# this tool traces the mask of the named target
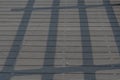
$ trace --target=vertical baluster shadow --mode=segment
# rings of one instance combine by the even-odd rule
[[[119,56],[120,54],[120,41],[119,43],[120,39],[119,37],[120,33],[120,26],[118,22],[115,14],[112,6],[107,6],[111,4],[110,1],[111,0],[103,0],[103,4],[105,5],[105,9],[110,23],[112,28],[113,33],[115,40],[118,50]]]
[[[27,3],[25,12],[24,13],[22,19],[18,28],[18,31],[17,32],[14,40],[10,50],[9,53],[9,54],[6,61],[2,71],[0,72],[9,72],[6,74],[1,74],[0,76],[0,80],[10,80],[11,78],[14,74],[14,69],[16,62],[17,57],[20,51],[23,41],[25,33],[27,29],[28,23],[29,25],[29,20],[31,16],[32,12],[32,10],[34,3],[35,0],[29,0]],[[15,58],[10,60],[11,56],[13,58]],[[10,66],[7,66],[8,65]]]
[[[79,8],[79,12],[80,26],[81,37],[82,41],[81,39],[82,43],[82,47],[83,61],[83,65],[94,65],[93,60],[92,50],[90,36],[89,27],[88,23],[87,14],[85,6],[85,1],[83,0],[78,0],[78,6],[82,6],[80,7]],[[90,70],[90,68],[86,68],[84,72],[84,80],[96,80],[95,74],[95,70]],[[89,42],[83,41],[87,39],[88,40],[88,41]],[[87,60],[88,56],[90,59],[91,60]],[[94,73],[92,75],[87,73]],[[87,35],[87,37],[86,39],[85,35]],[[88,46],[90,47],[85,47]]]
[[[56,50],[57,34],[58,24],[59,13],[59,9],[58,8],[60,4],[60,0],[53,0],[53,5],[51,6],[53,6],[51,15],[51,19],[49,28],[48,37],[47,44],[47,48],[45,53],[45,57],[44,60],[45,58],[43,68],[46,68],[48,64],[52,66],[49,68],[54,69],[54,65],[55,59],[54,60],[55,56]],[[53,80],[54,74],[46,74],[48,73],[42,75],[42,80]],[[53,59],[50,60],[46,58],[50,57]],[[51,46],[53,47],[50,47]]]

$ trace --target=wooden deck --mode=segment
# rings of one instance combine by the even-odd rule
[[[120,80],[120,4],[120,0],[0,0],[0,80]]]

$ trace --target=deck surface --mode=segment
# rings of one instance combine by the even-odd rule
[[[114,5],[116,4],[120,4],[120,0],[0,0],[0,80],[120,80],[120,5]]]

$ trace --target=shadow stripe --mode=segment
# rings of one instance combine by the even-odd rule
[[[54,65],[50,67],[52,69],[54,69],[54,66],[55,59],[51,59],[51,60],[46,59],[46,58],[51,57],[51,58],[55,58],[56,49],[57,35],[58,22],[59,16],[59,9],[56,7],[59,7],[60,3],[60,0],[53,0],[53,4],[52,5],[53,7],[51,13],[51,19],[49,29],[48,36],[47,45],[46,49],[47,48],[45,53],[45,57],[44,61],[43,68],[46,69],[46,66],[47,64]],[[42,75],[42,80],[53,80],[54,74],[46,74],[48,73]],[[54,42],[52,41],[50,40],[54,40]],[[51,36],[54,35],[56,36]],[[54,47],[49,47],[52,46]],[[54,32],[53,30],[54,28]],[[55,14],[57,15],[54,15]]]
[[[79,6],[81,5],[77,6],[67,6],[55,7],[58,9],[74,9],[83,7],[83,6]],[[39,7],[31,9],[34,11],[39,10],[45,10],[46,9],[47,10],[55,8],[53,7]],[[84,7],[85,8],[91,8],[102,7],[106,5],[87,5],[85,6]],[[19,9],[11,9],[11,11],[19,11],[17,12],[21,11],[24,11],[26,9],[22,8],[17,8]],[[108,4],[108,6],[119,6],[120,4]]]
[[[120,43],[119,42],[120,38],[118,36],[120,33],[120,26],[117,20],[116,16],[112,7],[113,6],[107,6],[111,3],[110,2],[109,0],[103,0],[103,4],[106,5],[105,7],[108,18],[111,25],[114,36],[117,47],[119,55],[120,55],[120,46],[119,48]],[[119,30],[119,31],[118,32],[118,30]]]
[[[93,61],[92,48],[92,47],[85,47],[89,45],[90,46],[91,46],[90,34],[89,29],[88,21],[87,16],[86,8],[84,8],[85,4],[84,0],[78,0],[78,6],[81,6],[81,8],[79,8],[79,13],[80,23],[80,27],[81,37],[82,41],[81,39],[82,43],[83,57],[83,65],[94,65]],[[92,70],[88,68],[87,67],[84,71],[84,80],[96,80],[95,74],[95,70],[93,68]],[[93,75],[85,74],[87,73],[89,72],[93,73]],[[90,58],[90,60],[85,59],[89,56]],[[83,41],[86,39],[89,41],[87,42]],[[88,35],[85,39],[84,35]],[[87,51],[89,54],[86,54]],[[84,31],[85,30],[87,31]]]
[[[0,80],[10,80],[11,77],[14,73],[14,69],[16,62],[17,57],[20,51],[22,43],[24,38],[25,32],[26,32],[30,17],[31,17],[32,12],[33,11],[29,9],[33,8],[34,2],[34,0],[29,0],[27,3],[25,12],[24,13],[22,19],[18,28],[18,30],[15,37],[13,44],[10,50],[9,54],[5,63],[5,65],[6,65],[10,64],[12,66],[9,68],[6,66],[4,66],[3,70],[1,71],[10,71],[10,73],[5,75],[6,74],[0,75]],[[10,57],[14,57],[16,59],[10,60],[9,60]],[[20,39],[19,44],[17,40],[19,39],[19,41]],[[15,46],[15,44],[18,44],[18,46]],[[21,32],[21,30],[23,30],[24,28],[24,31]],[[19,35],[24,35],[22,36],[17,36]],[[12,51],[17,51],[15,53]]]
[[[86,65],[78,66],[74,66],[62,67],[54,68],[50,69],[52,68],[48,68],[44,69],[46,68],[37,69],[23,70],[16,70],[15,72],[15,76],[22,76],[26,75],[35,74],[50,73],[55,74],[55,73],[60,74],[66,73],[79,72],[83,72],[87,69],[86,68],[93,70],[94,69],[96,71],[107,70],[111,70],[120,69],[120,64],[107,64],[105,65],[98,65],[84,66]],[[10,73],[8,72],[3,72],[6,73]],[[115,67],[110,67],[113,66]],[[89,73],[92,71],[88,72]]]

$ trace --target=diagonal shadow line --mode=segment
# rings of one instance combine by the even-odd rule
[[[119,43],[120,38],[116,35],[119,35],[120,34],[120,26],[117,20],[116,16],[112,7],[113,6],[107,6],[109,3],[110,5],[110,1],[108,0],[103,0],[104,4],[105,5],[106,5],[105,7],[109,21],[111,25],[113,33],[115,40],[118,50],[119,56],[120,54],[120,49],[119,45],[120,47],[120,41]],[[118,29],[119,31],[117,31]]]
[[[54,68],[55,57],[56,49],[57,35],[58,24],[59,14],[59,9],[56,8],[59,7],[60,3],[60,0],[53,0],[53,4],[52,5],[53,7],[51,13],[51,19],[49,29],[48,35],[47,46],[45,54],[45,60],[44,58],[43,68],[44,68],[48,67],[45,65],[49,65],[47,64],[52,65],[50,68]],[[53,74],[49,74],[45,73],[47,74],[43,74],[41,79],[44,80],[53,80],[54,75]],[[54,59],[49,60],[46,58],[50,57]],[[54,35],[56,36],[51,36]],[[54,47],[49,47],[52,46]],[[53,30],[54,28],[54,32]],[[55,14],[57,15],[54,15]],[[49,53],[50,52],[52,53]]]
[[[0,80],[10,80],[11,77],[13,72],[14,72],[14,69],[17,57],[20,51],[23,40],[25,33],[29,22],[30,16],[31,18],[32,11],[29,9],[33,7],[34,1],[35,0],[29,0],[26,6],[26,9],[23,15],[22,19],[18,28],[18,30],[16,34],[15,38],[13,42],[13,44],[10,50],[9,54],[5,63],[5,65],[11,64],[10,65],[12,66],[8,68],[7,66],[4,66],[2,71],[9,71],[11,72],[7,75],[2,74],[4,75],[0,75]],[[10,60],[9,59],[11,56],[15,58],[16,59]],[[22,31],[22,34],[21,32],[21,28],[23,30],[24,29],[24,31]],[[22,36],[17,36],[19,35],[20,35],[20,34],[24,36]],[[26,21],[23,19],[28,19]],[[16,41],[19,39],[21,41]],[[19,46],[14,46],[17,44]],[[12,51],[17,51],[15,53]]]
[[[80,8],[84,6],[79,6],[81,5],[77,6],[65,6],[61,7],[63,6],[59,7],[56,7],[58,9],[71,9]],[[46,9],[50,10],[48,9],[53,9],[54,7],[38,7],[36,8],[32,8],[30,9],[34,11],[39,10],[48,10]],[[107,6],[105,5],[87,5],[83,7],[86,8],[91,8],[102,7]],[[15,9],[11,9],[11,11],[23,11],[27,8],[17,8]],[[118,6],[120,4],[107,4],[108,7],[109,6]]]

